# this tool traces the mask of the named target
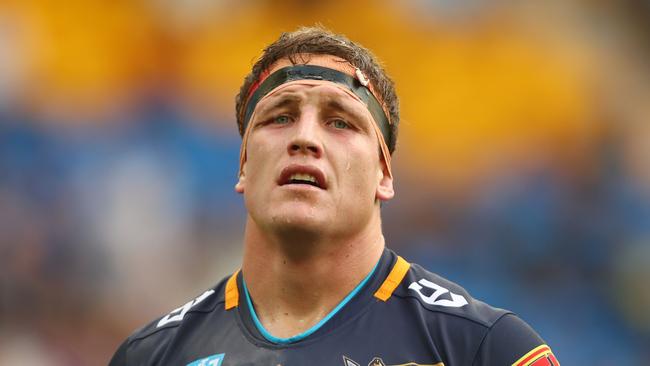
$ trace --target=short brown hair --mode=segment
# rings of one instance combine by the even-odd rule
[[[399,121],[399,102],[395,90],[394,83],[388,76],[376,57],[367,49],[351,41],[345,36],[336,34],[321,26],[314,27],[302,27],[293,32],[284,33],[274,42],[265,48],[261,56],[253,66],[252,71],[245,78],[236,99],[236,112],[238,128],[241,136],[245,133],[242,119],[247,97],[252,86],[260,77],[262,73],[278,60],[287,58],[294,64],[298,63],[295,55],[304,54],[325,54],[342,58],[361,70],[371,82],[379,95],[380,101],[385,104],[390,122],[390,139],[386,143],[391,154],[395,151]]]

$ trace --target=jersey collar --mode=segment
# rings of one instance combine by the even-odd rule
[[[278,338],[268,333],[261,324],[256,314],[241,271],[235,272],[227,282],[225,290],[225,309],[230,311],[234,310],[238,316],[243,331],[257,342],[272,347],[283,347],[300,342],[307,342],[325,335],[357,317],[374,304],[388,301],[394,291],[401,282],[409,269],[410,264],[389,249],[385,249],[381,257],[373,269],[326,317],[311,328],[301,334],[287,338]]]

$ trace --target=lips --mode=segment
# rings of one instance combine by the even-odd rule
[[[282,186],[296,184],[308,185],[323,189],[327,189],[327,186],[324,175],[319,169],[312,166],[304,165],[298,165],[294,164],[286,167],[282,170],[277,183]]]

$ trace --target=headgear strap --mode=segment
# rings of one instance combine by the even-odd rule
[[[276,71],[266,78],[252,93],[247,103],[243,120],[243,129],[245,132],[257,104],[265,95],[273,90],[280,85],[293,81],[307,79],[329,81],[343,85],[361,99],[361,101],[365,104],[382,134],[385,142],[389,143],[391,134],[390,122],[379,102],[367,86],[364,86],[361,81],[347,74],[337,70],[325,67],[314,65],[295,65],[282,68]]]

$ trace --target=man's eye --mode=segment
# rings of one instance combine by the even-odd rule
[[[275,117],[273,120],[274,123],[279,124],[286,124],[290,122],[290,118],[288,116],[284,115],[282,115]]]
[[[333,126],[337,129],[346,129],[350,127],[348,123],[345,121],[341,119],[337,119],[331,122],[332,126]]]

